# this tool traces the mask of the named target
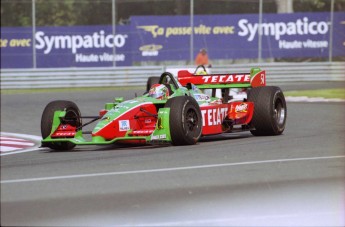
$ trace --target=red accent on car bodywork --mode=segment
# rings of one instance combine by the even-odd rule
[[[152,103],[150,104],[139,105],[131,109],[124,114],[118,117],[111,121],[104,127],[95,133],[92,134],[92,136],[100,136],[107,140],[111,140],[118,137],[124,137],[126,134],[128,130],[137,131],[140,130],[149,130],[154,129],[157,120],[155,116],[157,113],[156,107]],[[129,129],[127,130],[120,130],[119,121],[129,121]]]
[[[61,124],[57,129],[51,136],[51,138],[73,138],[75,136],[76,132],[76,127],[68,124]]]
[[[224,119],[226,118],[231,121],[233,125],[243,125],[248,124],[251,120],[253,115],[254,109],[254,104],[251,102],[234,102],[226,104],[216,104],[210,103],[212,104],[200,106],[201,113],[203,122],[202,135],[206,135],[219,134],[224,132],[229,129],[223,125]]]
[[[196,85],[205,84],[224,84],[245,83],[249,84],[250,82],[250,73],[238,74],[215,74],[201,75],[197,75],[190,73],[186,70],[182,70],[178,72],[178,80],[181,84],[183,86],[187,85],[187,83],[191,83]]]
[[[109,110],[103,109],[99,111],[99,117],[103,117],[108,111]]]
[[[130,132],[128,135],[131,136],[148,136],[152,134],[154,130],[154,127],[153,129],[139,130]]]
[[[228,113],[228,118],[233,121],[233,122],[235,125],[239,125],[248,124],[251,120],[253,115],[254,109],[254,103],[250,102],[232,102],[230,107],[230,111]]]
[[[252,87],[266,86],[266,73],[265,71],[261,71],[259,72],[252,77],[250,82]]]
[[[203,122],[202,135],[207,135],[223,133],[222,125],[223,121],[227,115],[228,113],[229,108],[229,104],[210,104],[208,105],[200,106],[201,113]]]

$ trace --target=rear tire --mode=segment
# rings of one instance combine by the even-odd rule
[[[278,135],[282,134],[285,128],[286,121],[287,115],[287,108],[285,99],[284,95],[282,91],[279,87],[269,86],[261,87],[253,88],[249,91],[248,96],[248,101],[254,102],[254,114],[252,120],[250,124],[255,127],[255,130],[251,130],[251,133],[256,136],[261,136]]]
[[[78,127],[82,125],[82,124],[80,111],[76,104],[70,101],[58,100],[57,101],[53,101],[48,104],[45,108],[42,114],[41,121],[41,130],[42,138],[44,139],[50,135],[52,128],[53,120],[55,111],[59,110],[61,111],[66,110],[66,118],[74,118],[75,120],[69,123],[70,125]],[[44,145],[54,150],[69,150],[73,149],[76,145],[70,142],[53,142],[49,143],[45,143]]]
[[[173,145],[192,145],[196,144],[199,139],[201,135],[202,129],[202,118],[200,108],[198,104],[195,99],[189,96],[181,96],[169,99],[165,105],[165,107],[170,107],[170,117],[169,121],[170,127],[170,133]]]

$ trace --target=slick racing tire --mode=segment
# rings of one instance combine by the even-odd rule
[[[150,89],[152,86],[152,85],[157,84],[159,84],[160,77],[149,77],[147,81],[146,88],[146,93],[148,93]]]
[[[53,101],[48,104],[45,108],[42,114],[41,123],[41,130],[42,138],[44,139],[50,135],[52,129],[54,114],[54,112],[58,110],[62,111],[65,110],[66,114],[65,118],[71,119],[73,120],[68,122],[68,123],[73,126],[78,127],[82,125],[81,116],[80,111],[76,104],[70,101],[58,100],[57,101]],[[69,150],[73,149],[76,145],[70,142],[53,142],[49,143],[45,143],[44,145],[54,150]]]
[[[285,128],[286,121],[287,115],[287,108],[285,99],[284,95],[282,91],[279,87],[270,86],[262,87],[253,88],[249,91],[248,96],[248,101],[254,103],[254,113],[250,125],[256,129],[251,131],[251,133],[256,136],[263,136],[278,135],[282,134]]]
[[[181,96],[173,98],[168,100],[164,107],[170,107],[170,117],[169,121],[170,127],[170,133],[173,145],[192,145],[196,144],[199,139],[201,135],[202,129],[202,117],[199,105],[198,104],[195,99],[189,96]]]

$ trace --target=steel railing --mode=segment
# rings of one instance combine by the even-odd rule
[[[91,68],[60,68],[38,69],[1,69],[1,89],[20,89],[43,88],[61,88],[84,87],[110,87],[133,86],[145,86],[148,77],[153,76],[158,76],[168,69],[174,69],[193,68],[193,66],[176,66],[172,67],[156,66],[135,66],[131,67],[113,67]],[[225,73],[248,72],[251,67],[259,67],[266,71],[267,79],[267,84],[283,84],[307,81],[345,81],[345,66],[344,62],[320,62],[318,63],[281,63],[241,64],[218,66],[214,66],[210,69],[212,73]]]

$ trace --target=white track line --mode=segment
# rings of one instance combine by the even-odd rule
[[[177,171],[190,170],[210,168],[225,167],[233,166],[248,165],[258,164],[277,163],[299,161],[306,161],[326,159],[330,159],[345,158],[345,156],[328,156],[324,157],[309,157],[303,158],[281,159],[271,160],[255,161],[243,162],[233,163],[213,164],[207,165],[189,166],[183,167],[163,168],[159,169],[137,170],[130,171],[114,172],[108,172],[100,173],[86,174],[70,175],[50,177],[32,178],[23,179],[7,180],[0,181],[1,184],[14,183],[30,182],[55,180],[68,179],[80,178],[93,177],[105,176],[122,175],[136,174],[153,173],[162,172]]]
[[[312,97],[302,96],[298,97],[290,96],[285,97],[285,98],[287,102],[345,102],[345,100],[344,99],[332,98],[329,99],[321,97]]]
[[[230,218],[207,219],[195,220],[175,221],[167,222],[153,223],[133,225],[125,225],[123,226],[149,227],[153,227],[160,226],[158,227],[169,226],[238,226],[237,222],[241,222],[245,221],[250,224],[247,226],[252,226],[248,220],[253,222],[254,221],[261,221],[260,223],[267,220],[270,224],[272,221],[281,219],[290,220],[293,218],[295,218],[291,220],[296,220],[296,218],[319,218],[325,216],[339,217],[344,213],[335,211],[334,212],[330,211],[331,212],[324,212],[302,213],[293,213],[274,215],[243,216]],[[283,221],[278,223],[284,223]],[[260,224],[256,226],[261,226]],[[244,225],[239,225],[242,226]]]

